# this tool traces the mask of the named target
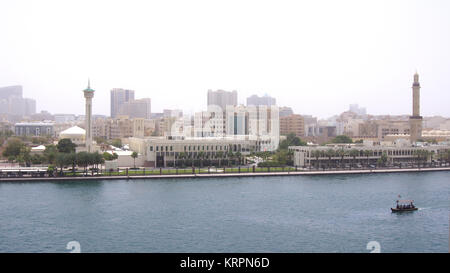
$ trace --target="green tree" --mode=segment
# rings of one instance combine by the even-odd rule
[[[99,165],[104,164],[105,160],[103,157],[103,155],[98,153],[99,152],[94,152],[96,153],[92,153],[92,162],[95,166],[97,173],[98,174],[99,169]]]
[[[346,154],[346,153],[347,152],[342,149],[336,151],[336,156],[340,157],[340,163],[342,169],[343,166],[343,161]]]
[[[70,140],[72,139],[65,138],[58,141],[57,148],[58,152],[63,153],[70,153],[75,152],[75,149],[77,145]]]
[[[133,157],[134,163],[134,167],[136,170],[136,165],[135,161],[138,156],[138,153],[134,151],[133,151],[131,155],[132,159]]]
[[[58,169],[59,167],[60,172],[59,172],[62,177],[63,173],[63,168],[66,167],[67,163],[67,154],[65,153],[59,152],[61,153],[57,153],[55,157],[55,164]]]
[[[52,164],[54,164],[55,159],[58,152],[57,147],[55,145],[51,144],[49,145],[47,145],[45,150],[44,152],[44,156],[46,159],[47,163]]]
[[[235,155],[237,158],[239,163],[237,164],[241,165],[241,161],[242,157],[241,151],[240,153],[239,151],[235,153]]]
[[[331,158],[335,156],[335,154],[336,154],[334,150],[330,148],[331,149],[327,149],[327,151],[325,153],[328,158],[328,168],[330,168],[331,162]]]
[[[360,152],[356,149],[351,149],[349,153],[350,156],[353,157],[353,161],[352,164],[354,165],[356,161],[356,157],[359,156]]]
[[[388,162],[388,157],[386,153],[387,152],[383,152],[383,153],[379,159],[377,160],[377,164],[382,166],[386,166],[387,160]]]
[[[90,157],[88,152],[83,151],[76,154],[76,161],[79,166],[84,168],[84,172],[86,175],[87,171],[87,167],[89,166],[90,162]]]
[[[75,173],[75,168],[77,164],[77,154],[75,153],[69,153],[71,154],[66,154],[67,165],[71,165],[72,167],[72,172]]]
[[[313,150],[309,153],[311,153],[311,157],[317,158],[316,159],[316,169],[320,169],[320,163],[319,159],[321,155],[320,151],[318,150]]]
[[[338,135],[340,136],[336,136],[334,139],[333,138],[331,142],[334,143],[353,143],[352,139],[349,137],[345,135]]]
[[[31,163],[34,165],[42,164],[44,162],[45,158],[42,156],[38,154],[33,154],[35,155],[31,155],[30,158]]]
[[[4,157],[13,157],[15,158],[21,154],[22,149],[25,145],[21,140],[16,138],[13,138],[8,140],[6,147],[2,154],[3,154]]]
[[[117,159],[115,155],[117,155],[116,153],[110,154],[112,153],[104,152],[102,155],[104,159],[105,160],[107,161],[111,161]]]
[[[230,148],[226,154],[227,159],[228,163],[228,166],[230,166],[231,161],[234,157],[234,154]]]
[[[110,146],[111,145],[115,147],[121,148],[122,147],[122,143],[121,139],[114,139],[110,142]]]
[[[218,151],[216,154],[217,159],[218,157],[219,169],[221,166],[221,161],[224,155],[223,151]]]
[[[369,158],[372,154],[373,156],[373,151],[371,150],[364,150],[363,153],[365,157],[366,155],[367,159],[367,166],[371,165],[370,164],[370,160]]]
[[[287,150],[289,146],[306,146],[307,144],[307,143],[303,141],[293,133],[289,133],[286,137],[286,139],[280,142],[279,146],[279,150]]]

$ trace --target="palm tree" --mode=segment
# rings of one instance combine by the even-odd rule
[[[359,152],[357,149],[351,149],[349,153],[349,155],[353,157],[353,161],[352,164],[355,164],[356,159],[357,155],[358,157],[360,153]]]
[[[367,166],[369,166],[370,162],[369,158],[372,154],[373,156],[373,151],[371,150],[364,150],[363,153],[367,158]]]
[[[423,166],[425,167],[426,165],[427,160],[428,162],[428,157],[432,156],[431,155],[431,152],[427,150],[423,150],[422,153]]]
[[[420,158],[422,153],[421,151],[423,150],[414,150],[413,152],[413,156],[414,155],[416,156],[417,166],[418,167],[420,167]]]
[[[216,157],[218,157],[219,161],[219,169],[221,166],[221,160],[224,154],[223,151],[220,151],[216,153]]]
[[[228,166],[230,166],[231,159],[235,158],[234,157],[234,154],[231,150],[231,149],[227,152]]]
[[[331,149],[328,149],[325,153],[325,154],[328,158],[328,168],[330,168],[331,158],[335,156],[335,152],[334,150],[330,148]]]
[[[60,176],[64,175],[63,174],[63,169],[66,165],[67,160],[66,155],[65,153],[57,153],[56,157],[55,158],[55,162],[56,166],[60,169]]]
[[[385,166],[386,163],[388,159],[386,152],[383,152],[380,158],[378,159],[377,163],[379,163],[379,165]]]
[[[444,157],[446,162],[446,166],[448,164],[450,157],[450,149],[446,149],[444,153]]]
[[[429,164],[433,164],[434,157],[435,151],[433,150],[431,151],[429,151],[430,157],[430,161],[431,163]]]
[[[340,157],[341,158],[340,163],[342,169],[343,166],[343,161],[344,157],[346,154],[346,152],[342,149],[336,151],[336,155]]]
[[[102,155],[97,152],[96,151],[93,155],[93,160],[96,167],[95,167],[97,171],[97,175],[99,171],[98,165],[100,165],[104,163],[105,161]]]
[[[293,161],[294,151],[290,150],[288,150],[287,153],[288,163],[291,163],[292,161],[292,166],[293,166],[295,165]]]
[[[67,159],[69,165],[70,164],[72,167],[72,173],[75,173],[75,167],[77,163],[77,158],[76,153],[71,153],[66,155]]]
[[[134,169],[136,169],[136,166],[135,161],[138,156],[138,153],[134,151],[133,151],[131,155],[132,159],[133,157],[134,163]]]
[[[242,155],[239,151],[235,153],[235,156],[238,158],[239,166],[241,165],[241,159]]]
[[[203,162],[205,154],[202,150],[201,153],[200,151],[197,155],[197,157],[199,160],[200,161],[199,164],[200,167],[203,167]]]
[[[312,150],[310,153],[310,157],[312,157],[316,158],[316,168],[319,169],[319,158],[320,154],[318,150]],[[310,164],[311,166],[311,163]]]

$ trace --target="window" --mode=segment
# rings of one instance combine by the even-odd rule
[[[153,146],[150,146],[150,151],[153,151]]]
[[[159,146],[156,146],[156,151],[159,151]]]

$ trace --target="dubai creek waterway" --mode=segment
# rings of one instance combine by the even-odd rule
[[[111,180],[7,182],[0,182],[0,252],[70,252],[66,247],[70,241],[78,241],[82,252],[363,252],[368,253],[367,244],[371,241],[378,241],[381,252],[449,252],[450,171],[440,172],[369,174],[270,177],[190,178],[145,180]],[[390,208],[394,206],[398,195],[405,199],[413,199],[420,210],[413,212],[391,213]]]

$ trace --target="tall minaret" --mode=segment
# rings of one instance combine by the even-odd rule
[[[412,117],[411,115],[409,119],[410,127],[410,141],[413,143],[417,141],[422,135],[422,116],[420,116],[420,89],[419,76],[417,72],[414,75],[414,80],[412,88],[413,92],[413,105]]]
[[[85,100],[86,98],[85,111],[85,117],[86,137],[85,135],[86,146],[87,152],[92,152],[92,99],[94,95],[95,90],[91,89],[90,86],[90,80],[88,80],[88,86],[84,91],[83,89]]]

